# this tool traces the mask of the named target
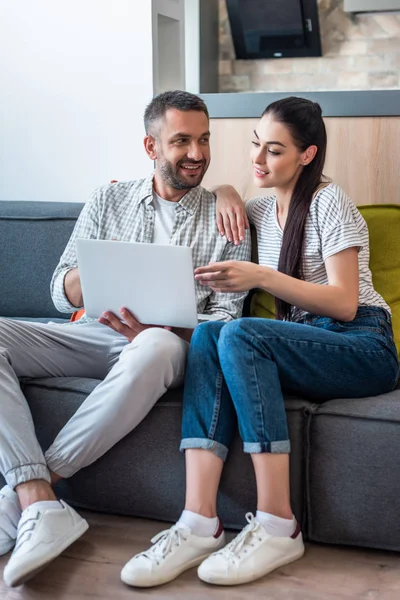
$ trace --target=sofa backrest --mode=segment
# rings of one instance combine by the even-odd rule
[[[52,275],[70,236],[83,204],[75,203],[21,201],[0,201],[0,316],[21,317],[67,317],[56,310],[50,297],[50,283]]]

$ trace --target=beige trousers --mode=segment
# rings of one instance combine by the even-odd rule
[[[49,469],[66,479],[95,461],[138,425],[168,388],[180,385],[183,381],[188,344],[172,332],[159,328],[151,328],[141,333],[130,343],[122,336],[98,322],[83,324],[44,324],[0,319],[0,471],[12,489],[20,483],[35,479],[50,480]],[[30,410],[20,387],[19,378],[64,377],[70,376],[103,379],[59,433],[47,452],[43,453],[36,438]]]

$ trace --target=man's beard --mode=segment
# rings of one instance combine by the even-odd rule
[[[188,190],[198,186],[201,182],[207,169],[207,165],[205,160],[199,161],[194,161],[186,159],[183,159],[177,163],[176,167],[170,162],[163,158],[159,162],[159,167],[164,183],[177,190]],[[196,179],[192,184],[179,175],[179,170],[182,164],[202,165],[202,169]]]

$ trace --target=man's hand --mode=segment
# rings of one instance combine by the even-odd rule
[[[112,312],[107,311],[97,320],[101,323],[109,327],[127,338],[130,343],[137,335],[143,331],[150,328],[159,327],[171,331],[172,328],[167,326],[164,327],[151,325],[144,325],[137,321],[130,311],[125,308],[121,308],[120,313],[124,322]]]

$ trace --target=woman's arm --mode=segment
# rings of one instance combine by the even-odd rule
[[[358,253],[356,248],[348,248],[326,259],[325,264],[329,284],[325,285],[309,283],[272,270],[263,273],[260,287],[283,300],[312,314],[331,317],[343,321],[350,321],[354,319],[358,308],[359,286],[358,259]]]
[[[328,285],[316,284],[297,279],[279,272],[273,269],[248,262],[230,261],[223,263],[216,263],[196,269],[195,276],[203,285],[208,285],[214,290],[221,292],[233,292],[249,290],[258,287],[287,302],[309,313],[331,317],[338,320],[352,321],[358,309],[359,282],[357,248],[346,249],[326,259],[325,263],[328,279]]]
[[[245,229],[249,229],[249,224],[246,213],[244,203],[240,196],[233,186],[227,185],[223,185],[215,187],[211,191],[215,194],[217,200],[216,204],[217,224],[218,229],[221,235],[226,235],[229,242],[233,241],[236,245],[243,241],[245,236]]]

